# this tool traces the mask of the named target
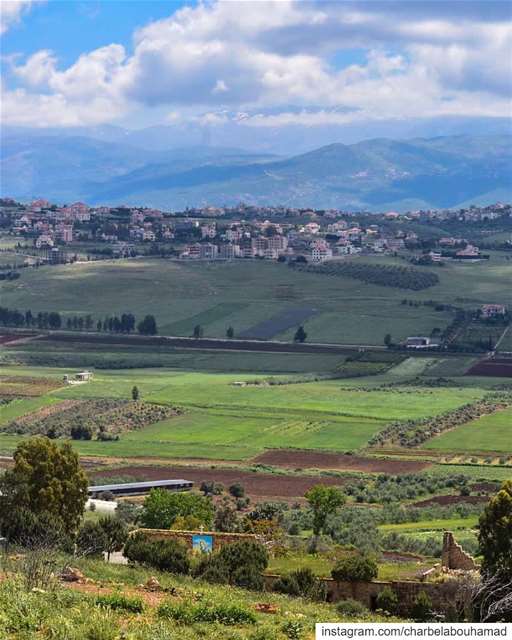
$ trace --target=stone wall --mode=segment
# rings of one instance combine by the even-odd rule
[[[260,537],[254,534],[236,533],[229,533],[202,531],[168,530],[154,529],[147,529],[141,528],[133,532],[133,534],[140,532],[154,540],[171,539],[184,541],[189,549],[193,549],[194,537],[210,537],[212,542],[212,551],[217,550],[225,545],[242,540],[247,540],[260,541]]]
[[[459,544],[455,540],[452,532],[445,530],[443,539],[442,562],[442,567],[446,569],[456,570],[471,571],[478,570],[478,566],[472,556],[465,552]]]
[[[338,582],[332,579],[325,578],[321,580],[326,587],[328,602],[337,602],[341,600],[352,599],[359,601],[371,610],[375,610],[377,606],[377,597],[384,588],[389,587],[397,594],[399,605],[398,614],[407,617],[419,593],[423,591],[428,595],[432,602],[433,609],[437,611],[446,611],[451,608],[458,606],[457,597],[458,586],[453,583],[429,583],[414,581],[397,581],[349,582]],[[279,575],[264,574],[265,588],[272,591],[274,583],[279,579]]]

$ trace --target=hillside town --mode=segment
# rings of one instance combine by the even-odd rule
[[[82,202],[59,206],[43,199],[21,204],[7,197],[0,201],[0,226],[4,232],[16,238],[25,254],[36,257],[42,262],[57,264],[74,261],[85,255],[87,259],[133,257],[139,255],[160,255],[178,259],[211,261],[240,259],[297,260],[318,263],[360,254],[393,254],[405,250],[415,251],[420,264],[441,263],[446,260],[486,260],[485,251],[493,248],[512,249],[512,206],[500,203],[485,207],[472,206],[466,209],[414,211],[401,214],[392,211],[375,214],[337,210],[303,210],[280,207],[255,207],[242,204],[233,208],[208,207],[175,212],[167,212],[151,208],[117,207],[91,207]],[[449,229],[452,233],[444,235],[440,229]],[[503,237],[495,239],[496,232]]]

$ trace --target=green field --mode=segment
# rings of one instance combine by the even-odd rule
[[[396,341],[409,335],[428,334],[435,327],[444,328],[452,318],[447,312],[435,312],[432,307],[400,305],[403,298],[456,303],[471,281],[471,304],[499,301],[510,305],[512,298],[509,284],[512,277],[512,267],[503,254],[493,253],[489,263],[467,264],[450,264],[436,270],[440,278],[439,285],[418,292],[366,284],[350,278],[298,272],[284,265],[259,261],[236,261],[232,263],[200,264],[143,258],[121,261],[102,261],[24,270],[19,281],[0,283],[0,293],[4,306],[45,311],[56,309],[65,314],[91,314],[96,318],[130,311],[139,317],[151,312],[157,317],[161,334],[191,335],[195,324],[202,324],[206,336],[224,336],[229,325],[238,333],[287,309],[305,306],[317,309],[317,313],[304,323],[311,341],[381,344],[385,334],[389,332]],[[404,264],[402,260],[369,256],[364,261]],[[291,329],[273,337],[287,339],[293,333]]]
[[[184,408],[183,415],[154,424],[141,430],[124,433],[119,442],[80,441],[75,443],[81,453],[115,456],[201,457],[213,459],[245,459],[255,456],[266,448],[289,447],[344,451],[363,449],[369,438],[391,421],[421,418],[452,409],[482,396],[482,390],[469,388],[394,388],[368,391],[363,389],[343,387],[337,379],[269,386],[264,376],[241,374],[220,374],[144,369],[139,370],[96,371],[93,381],[83,385],[65,386],[35,400],[39,406],[61,399],[80,398],[128,398],[135,383],[145,401],[174,405]],[[70,369],[3,367],[4,374],[37,375],[61,378]],[[23,399],[3,409],[11,416],[3,422],[34,410],[34,399]],[[17,437],[2,435],[0,439],[0,448],[5,451],[13,448]],[[244,381],[251,383],[245,386],[233,385]]]
[[[478,516],[472,516],[465,518],[460,518],[440,519],[401,523],[397,524],[387,524],[379,526],[379,530],[384,533],[396,532],[397,533],[410,533],[439,531],[450,530],[469,530],[475,528],[478,522]]]
[[[119,368],[124,369],[137,368],[163,368],[217,372],[256,373],[276,374],[283,373],[326,373],[334,371],[346,359],[341,354],[239,352],[183,349],[158,346],[120,345],[99,345],[92,343],[81,343],[78,335],[77,342],[72,344],[49,340],[30,342],[14,347],[0,348],[0,364],[18,364],[78,368]],[[357,368],[358,363],[352,363],[352,369]]]
[[[424,449],[443,451],[482,452],[495,452],[512,453],[512,408],[490,414],[437,436],[423,445]]]
[[[462,474],[474,480],[480,480],[482,479],[503,482],[501,481],[512,480],[512,467],[505,467],[489,465],[449,464],[436,464],[428,468],[428,473],[439,475],[457,475]]]

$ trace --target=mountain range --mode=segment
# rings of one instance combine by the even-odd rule
[[[482,136],[459,135],[405,140],[373,139],[348,145],[336,143],[290,157],[282,157],[263,152],[224,147],[196,146],[170,147],[152,142],[157,134],[154,130],[145,144],[143,136],[122,136],[112,130],[92,133],[78,130],[63,133],[56,130],[30,134],[23,130],[8,130],[2,133],[1,187],[0,194],[26,200],[39,196],[60,203],[81,199],[91,204],[123,204],[158,207],[167,210],[204,205],[232,205],[241,201],[257,204],[373,211],[455,207],[470,204],[486,204],[512,198],[512,136],[505,134]]]

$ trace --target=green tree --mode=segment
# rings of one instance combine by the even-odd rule
[[[234,336],[234,328],[231,326],[229,326],[226,332],[226,337],[230,339],[232,339]]]
[[[354,554],[343,557],[339,560],[331,572],[332,578],[337,581],[344,582],[369,582],[378,576],[378,566],[376,561],[372,556],[365,554]]]
[[[237,482],[237,483],[232,484],[229,488],[229,492],[232,496],[236,498],[240,498],[244,497],[245,493],[245,490],[242,484]]]
[[[195,325],[193,331],[193,337],[197,339],[201,338],[203,335],[203,330],[201,326],[202,325],[197,324],[199,325]]]
[[[19,444],[14,453],[14,465],[12,469],[7,470],[0,480],[0,520],[6,515],[8,520],[16,509],[25,509],[35,514],[48,513],[63,523],[66,533],[70,534],[76,532],[87,500],[88,481],[84,472],[80,465],[78,456],[68,444],[58,445],[48,438],[39,436],[25,440]]]
[[[386,334],[384,338],[384,343],[386,347],[390,347],[392,343],[392,338],[391,334]]]
[[[98,524],[104,533],[105,539],[105,543],[103,549],[107,554],[107,560],[110,561],[111,553],[117,552],[122,550],[123,546],[127,539],[128,531],[126,524],[119,518],[110,516],[100,518]]]
[[[134,401],[138,401],[140,396],[139,390],[137,386],[133,386],[131,393],[132,399]]]
[[[306,338],[307,338],[307,334],[305,331],[303,325],[299,326],[294,336],[294,342],[298,342],[301,343],[305,342]]]
[[[145,335],[156,335],[158,331],[157,332],[157,327],[155,317],[152,315],[146,315],[142,321],[137,325],[137,329],[140,334]]]
[[[214,511],[212,503],[210,499],[193,493],[176,493],[161,489],[153,489],[145,499],[140,519],[142,525],[149,528],[162,529],[169,529],[178,516],[194,516],[206,527],[210,527],[212,523]]]
[[[478,539],[480,548],[480,552],[483,557],[482,569],[483,573],[491,575],[503,574],[507,579],[512,580],[512,480],[508,480],[503,485],[500,491],[491,499],[480,517]]]
[[[327,518],[330,514],[335,514],[336,510],[345,503],[345,496],[338,488],[321,484],[312,487],[305,495],[305,497],[313,511],[313,531],[315,535],[319,535],[324,531]]]

